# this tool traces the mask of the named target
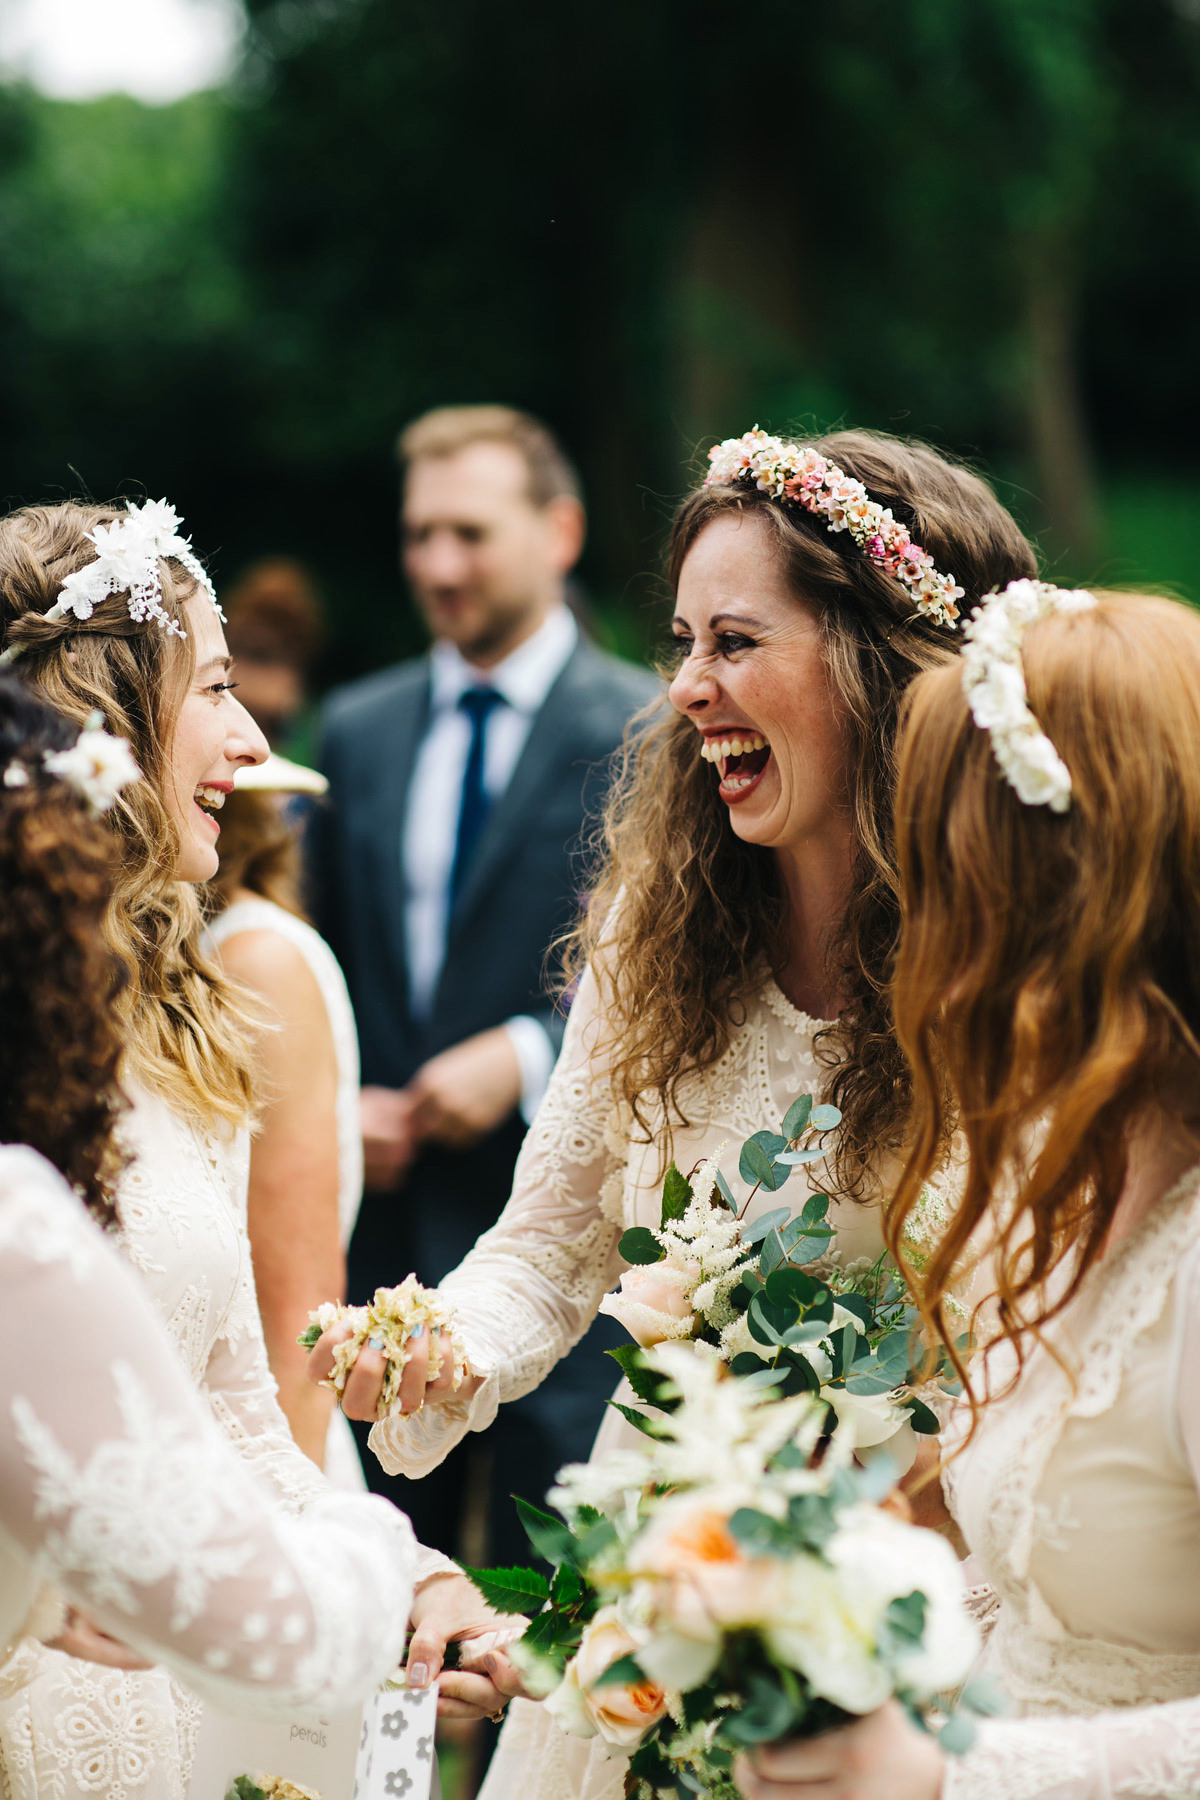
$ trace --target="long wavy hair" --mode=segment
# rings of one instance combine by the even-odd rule
[[[648,1101],[657,1102],[665,1119],[687,1122],[678,1097],[684,1076],[719,1061],[767,962],[778,968],[785,956],[785,903],[773,853],[740,841],[697,750],[695,728],[664,701],[627,743],[603,826],[603,860],[587,914],[567,947],[569,970],[593,962],[609,1024],[615,1094],[649,1133]],[[819,614],[826,668],[845,722],[845,760],[854,833],[853,896],[829,956],[848,1003],[819,1041],[830,1070],[829,1096],[844,1114],[831,1157],[839,1192],[863,1198],[879,1156],[900,1143],[907,1112],[910,1083],[892,1030],[887,991],[900,914],[892,828],[897,722],[901,697],[913,677],[956,654],[957,635],[917,616],[903,586],[880,571],[844,534],[831,534],[800,508],[740,484],[698,489],[685,499],[674,518],[668,570],[673,588],[692,544],[712,520],[729,515],[756,516],[768,527],[790,590]],[[982,478],[922,444],[860,429],[812,440],[818,450],[863,484],[965,590],[964,609],[996,585],[1036,573],[1034,551]]]
[[[124,1103],[117,1085],[122,1035],[114,1007],[125,980],[125,964],[104,945],[101,930],[116,858],[114,841],[68,784],[45,773],[43,755],[72,746],[79,733],[12,676],[0,676],[0,768],[10,779],[0,781],[0,1142],[29,1144],[54,1164],[102,1224],[115,1221],[114,1189],[123,1162],[113,1130]]]
[[[950,1122],[964,1134],[969,1162],[962,1194],[923,1271],[908,1271],[927,1323],[942,1343],[955,1342],[946,1300],[956,1269],[993,1234],[999,1330],[1016,1345],[1018,1369],[1030,1343],[1072,1297],[1104,1247],[1124,1185],[1130,1129],[1149,1106],[1191,1094],[1179,1109],[1191,1131],[1200,1119],[1200,619],[1188,608],[1164,599],[1105,594],[1094,612],[1048,618],[1027,630],[1022,647],[1030,707],[1071,773],[1073,797],[1065,815],[1022,804],[1000,776],[988,733],[974,726],[956,667],[925,674],[914,686],[901,745],[896,831],[905,902],[894,986],[896,1033],[913,1069],[910,1147],[884,1229],[901,1262],[905,1229]]]
[[[178,1111],[204,1124],[242,1124],[252,1113],[252,1067],[247,1018],[233,988],[200,946],[201,910],[194,887],[174,877],[181,846],[165,802],[174,726],[195,665],[191,641],[129,617],[126,594],[110,595],[87,620],[46,618],[67,576],[95,558],[86,534],[123,517],[123,507],[68,503],[25,507],[0,520],[0,621],[6,646],[21,646],[20,672],[63,716],[81,723],[98,709],[109,732],[128,739],[145,779],[129,787],[106,816],[119,839],[120,855],[104,920],[105,941],[127,964],[133,977],[116,1000],[125,1028],[125,1070]],[[163,608],[179,623],[197,584],[180,563],[162,560]]]

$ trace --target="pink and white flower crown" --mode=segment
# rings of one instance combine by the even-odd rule
[[[739,438],[726,439],[709,450],[710,468],[704,486],[749,482],[776,498],[793,502],[818,519],[832,532],[847,531],[869,559],[908,590],[919,613],[953,630],[964,591],[951,576],[939,572],[929,554],[912,540],[905,526],[871,498],[864,486],[811,446],[786,442],[756,427]]]

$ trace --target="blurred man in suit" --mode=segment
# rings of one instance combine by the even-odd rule
[[[350,1299],[360,1301],[413,1269],[426,1283],[441,1280],[496,1218],[508,1196],[516,1154],[557,1055],[563,1020],[545,992],[545,953],[578,906],[580,828],[598,812],[611,758],[630,716],[656,691],[653,678],[583,642],[564,597],[564,584],[583,547],[585,518],[576,474],[548,431],[529,416],[499,407],[440,408],[402,433],[402,558],[409,585],[434,642],[429,653],[334,692],[324,711],[320,762],[331,783],[328,808],[314,820],[311,861],[316,921],[342,961],[356,1009],[361,1040],[367,1191],[349,1255]],[[586,1456],[617,1372],[601,1350],[620,1339],[602,1319],[535,1393],[507,1408],[483,1440],[491,1459],[492,1558],[526,1561],[529,1551],[508,1498],[514,1491],[540,1501],[560,1464]],[[408,1510],[422,1541],[456,1551],[467,1468],[478,1463],[480,1439],[471,1439],[419,1484],[391,1480],[367,1453],[368,1480]]]

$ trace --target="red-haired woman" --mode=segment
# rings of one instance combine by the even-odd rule
[[[970,1156],[966,1184],[937,1251],[918,1283],[930,1327],[952,1339],[944,1305],[955,1265],[971,1247],[988,1242],[996,1280],[988,1350],[973,1368],[944,1485],[961,1528],[999,1603],[986,1660],[1019,1716],[985,1723],[967,1756],[948,1760],[893,1707],[829,1737],[761,1752],[739,1775],[748,1800],[1171,1800],[1200,1792],[1200,619],[1187,607],[1147,597],[1070,595],[1024,582],[983,610],[961,662],[919,680],[902,744],[897,820],[905,915],[895,986],[896,1027],[914,1068],[913,1145],[889,1230],[897,1243],[951,1118],[961,1124]]]

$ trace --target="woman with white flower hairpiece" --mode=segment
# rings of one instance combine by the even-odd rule
[[[0,521],[0,613],[5,661],[67,718],[83,724],[95,714],[128,743],[144,778],[115,797],[105,814],[120,851],[103,923],[105,943],[129,974],[113,1000],[124,1040],[119,1079],[132,1104],[119,1129],[126,1164],[114,1183],[122,1249],[156,1304],[194,1380],[247,1470],[293,1511],[321,1503],[326,1491],[321,1475],[290,1438],[267,1366],[245,1232],[251,1056],[241,1001],[202,950],[196,886],[217,871],[218,812],[237,769],[263,760],[266,741],[229,689],[229,660],[214,589],[165,503],[113,508],[69,504],[25,508]],[[0,1754],[9,1800],[72,1800],[97,1791],[96,1757],[103,1748],[105,1800],[183,1800],[200,1706],[165,1670],[125,1665],[121,1648],[81,1619],[53,1650],[27,1635],[0,1665]],[[460,1626],[487,1616],[463,1577],[435,1553],[419,1552],[415,1573],[423,1579],[414,1617],[430,1610]],[[262,1679],[269,1679],[287,1649],[253,1616],[246,1624]],[[497,1699],[483,1678],[455,1674],[459,1698],[492,1709]]]
[[[1077,594],[1022,583],[982,609],[959,668],[940,670],[917,683],[902,746],[896,827],[906,906],[895,988],[896,1026],[914,1067],[913,1142],[891,1227],[897,1235],[931,1165],[947,1107],[962,1118],[969,1157],[965,1188],[916,1290],[928,1322],[945,1333],[948,1271],[976,1232],[993,1234],[1000,1329],[972,1370],[944,1481],[956,1519],[1000,1601],[986,1660],[1018,1716],[984,1723],[970,1753],[947,1763],[891,1709],[816,1744],[775,1746],[742,1775],[749,1800],[1133,1800],[1181,1800],[1200,1791],[1200,814],[1200,619],[1185,605],[1139,596]]]
[[[405,1369],[400,1411],[376,1424],[371,1439],[388,1470],[419,1477],[468,1431],[485,1428],[499,1404],[530,1390],[580,1336],[623,1270],[616,1244],[625,1226],[658,1224],[665,1151],[686,1171],[722,1149],[733,1180],[742,1139],[779,1119],[798,1094],[824,1089],[844,1118],[819,1184],[833,1194],[839,1253],[846,1261],[881,1253],[880,1208],[907,1113],[907,1086],[884,995],[899,918],[891,829],[895,735],[902,696],[913,676],[954,656],[956,614],[996,585],[1035,571],[1032,549],[983,481],[924,446],[856,430],[798,445],[756,431],[716,447],[707,481],[680,506],[670,543],[676,657],[668,704],[630,748],[607,815],[607,858],[573,951],[579,982],[561,1059],[523,1149],[509,1207],[441,1290],[454,1305],[475,1375],[457,1395],[423,1389],[418,1357]],[[485,1788],[486,1800],[593,1800],[621,1793],[625,1766],[604,1740],[569,1740],[539,1708],[519,1701],[506,1727]],[[346,1388],[347,1409],[374,1417],[380,1359],[364,1350]],[[613,1413],[594,1454],[608,1454],[625,1428]],[[313,1352],[316,1373],[326,1371],[333,1333]],[[773,1203],[760,1194],[750,1216]],[[661,1336],[680,1326],[663,1316]]]
[[[116,845],[100,819],[139,776],[127,743],[63,720],[13,676],[0,677],[0,1328],[3,1344],[0,1408],[0,1646],[34,1635],[69,1650],[88,1629],[96,1654],[118,1646],[69,1610],[78,1605],[223,1708],[266,1715],[284,1709],[350,1707],[388,1675],[401,1648],[411,1589],[411,1535],[401,1515],[377,1501],[330,1498],[299,1520],[258,1489],[242,1459],[215,1425],[142,1285],[104,1232],[123,1162],[113,1133],[123,1109],[117,1086],[122,1034],[111,1003],[124,973],[99,931],[112,881]],[[4,1792],[25,1794],[41,1745],[33,1729],[17,1754],[2,1757]],[[120,1742],[93,1735],[88,1746],[92,1791],[108,1790]],[[258,1611],[279,1648],[272,1669],[257,1667],[263,1644],[244,1636],[242,1621]],[[0,1658],[0,1693],[12,1697],[10,1650]]]

